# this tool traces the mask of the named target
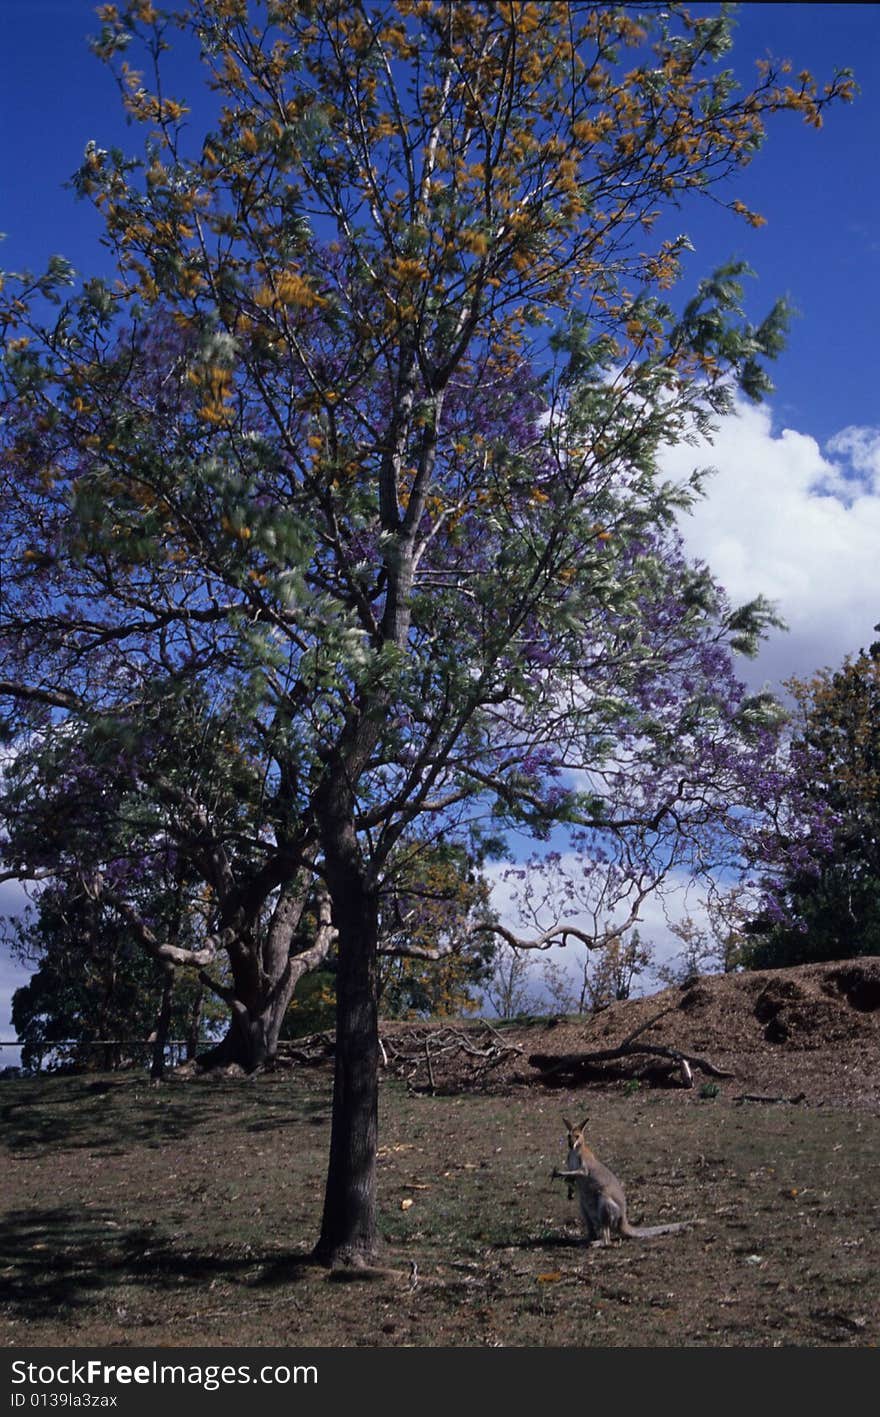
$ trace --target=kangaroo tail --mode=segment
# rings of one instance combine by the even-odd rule
[[[620,1233],[624,1236],[632,1238],[648,1239],[682,1231],[705,1222],[697,1219],[672,1223],[648,1227],[635,1227],[626,1222],[620,1226]]]

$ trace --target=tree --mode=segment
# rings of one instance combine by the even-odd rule
[[[795,703],[788,754],[771,818],[765,821],[754,845],[754,853],[763,868],[764,906],[747,924],[746,960],[751,968],[769,968],[880,953],[880,643],[834,670],[824,669],[809,680],[792,680],[788,686]]]
[[[567,1013],[573,1012],[582,1013],[603,1008],[612,1002],[628,999],[636,980],[653,966],[653,947],[644,942],[637,927],[626,937],[611,935],[597,951],[584,951],[574,970],[566,969],[557,962],[547,960],[543,970],[543,984],[558,1010]]]
[[[494,917],[489,905],[489,886],[477,862],[468,860],[460,849],[437,843],[413,840],[402,843],[394,872],[394,888],[382,898],[378,982],[378,1002],[382,1017],[400,1019],[459,1017],[480,1007],[480,986],[491,976],[496,948],[492,934],[474,934],[471,927],[476,920],[487,922]],[[294,1036],[334,1026],[336,1014],[335,980],[337,964],[335,953],[315,972],[299,980],[282,1037]],[[308,921],[301,928],[305,950],[311,934]]]
[[[395,888],[383,896],[380,912],[380,953],[377,1000],[385,1017],[455,1017],[479,1007],[478,988],[491,974],[496,945],[491,929],[495,917],[490,905],[490,889],[482,870],[486,842],[481,844],[479,860],[456,844],[413,837],[401,841],[389,874]]]
[[[699,490],[658,480],[657,449],[702,430],[730,403],[731,377],[757,398],[768,385],[761,361],[779,351],[787,312],[779,304],[758,327],[741,317],[740,267],[720,271],[678,313],[665,301],[687,241],[650,236],[662,210],[719,187],[759,147],[767,114],[788,108],[817,125],[826,106],[852,89],[841,74],[820,95],[808,74],[788,85],[768,62],[748,94],[718,65],[729,44],[729,18],[570,4],[493,3],[194,0],[170,20],[143,1],[103,7],[98,53],[117,68],[126,111],[147,133],[142,159],[89,145],[77,187],[101,209],[120,284],[87,283],[46,332],[33,312],[69,275],[57,262],[44,279],[6,287],[4,487],[11,559],[4,630],[11,729],[56,715],[120,720],[171,677],[212,682],[268,751],[273,823],[260,837],[243,896],[297,915],[319,881],[338,936],[336,1064],[330,1157],[318,1256],[361,1261],[374,1251],[380,923],[403,839],[416,831],[476,850],[484,824],[545,839],[560,824],[622,879],[638,860],[636,896],[684,841],[696,851],[762,746],[763,706],[747,703],[728,666],[731,649],[752,644],[767,616],[762,603],[733,612],[705,569],[686,565],[673,531],[674,516]],[[207,64],[216,114],[203,144],[192,147],[184,103],[127,61],[139,44],[156,76],[174,24]],[[228,915],[226,947],[245,967],[257,957],[241,910]],[[734,197],[727,204],[753,224],[760,220]],[[245,1029],[266,1029],[257,1004]]]
[[[328,963],[303,976],[296,987],[280,1033],[282,1039],[298,1038],[322,1031],[333,1031],[336,1020],[335,972],[332,960]]]
[[[663,986],[679,985],[703,973],[730,973],[744,966],[748,954],[745,935],[748,913],[749,887],[741,880],[725,887],[717,880],[712,882],[705,902],[703,919],[695,919],[687,912],[675,922],[670,922],[670,931],[682,944],[677,954],[655,969],[656,978]],[[771,778],[766,772],[763,778],[765,785]]]
[[[87,1068],[115,1068],[133,1060],[143,1062],[147,1052],[135,1045],[155,1041],[160,1055],[153,1060],[153,1076],[160,1075],[168,1038],[186,1039],[188,1057],[203,1039],[212,1011],[205,1009],[199,982],[174,979],[173,966],[164,967],[148,955],[117,915],[84,895],[49,886],[40,893],[34,908],[24,916],[4,922],[4,935],[14,957],[36,968],[29,982],[15,991],[12,1001],[12,1023],[21,1042],[23,1066],[39,1068],[48,1053],[62,1063]]]
[[[536,1001],[527,954],[505,940],[496,951],[492,973],[485,986],[485,997],[500,1019],[511,1019],[526,1012],[535,1011]]]
[[[199,982],[227,1007],[230,1021],[226,1036],[208,1057],[217,1063],[238,1062],[253,1068],[271,1055],[292,993],[303,974],[323,963],[335,939],[323,893],[293,890],[276,865],[282,828],[268,841],[273,822],[271,798],[263,791],[268,768],[259,755],[261,745],[236,716],[234,704],[210,703],[190,688],[166,679],[146,687],[135,707],[126,704],[121,713],[49,725],[31,733],[5,768],[2,797],[6,830],[3,854],[15,873],[61,883],[68,896],[88,896],[102,906],[101,919],[114,912],[127,934],[164,970],[198,970]],[[112,950],[115,931],[108,928],[105,943]],[[93,950],[98,948],[101,931],[92,931]]]
[[[310,970],[326,971],[335,937],[321,892],[301,897],[302,913],[286,915],[278,948],[280,910],[268,887],[254,893],[246,922],[261,968],[248,968],[241,927],[234,932],[228,967],[222,968],[223,917],[264,858],[267,826],[272,820],[263,789],[267,769],[246,733],[236,741],[234,716],[188,701],[171,701],[168,684],[151,720],[143,704],[138,732],[131,721],[31,739],[6,768],[3,796],[7,861],[22,860],[22,871],[56,877],[67,899],[93,897],[107,928],[89,931],[91,957],[106,944],[105,968],[112,969],[118,929],[108,923],[114,912],[132,947],[141,949],[161,970],[198,970],[199,983],[219,1002],[233,1013],[224,1041],[200,1058],[200,1065],[264,1060],[255,1046],[245,1053],[237,1016],[270,1018],[263,1036],[269,1056],[282,1032],[287,1009]],[[394,888],[382,900],[380,997],[385,1014],[396,1016],[455,1014],[476,1004],[472,992],[490,966],[492,937],[469,935],[470,919],[488,919],[488,888],[476,863],[438,842],[407,840],[399,846]],[[326,976],[315,983],[320,995],[333,988]],[[444,957],[438,965],[429,962],[439,949]],[[284,957],[285,971],[270,967]]]

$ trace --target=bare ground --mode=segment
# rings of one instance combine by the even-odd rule
[[[4,1345],[259,1346],[876,1346],[880,1328],[880,961],[871,960],[698,981],[689,987],[618,1005],[590,1018],[491,1029],[475,1021],[461,1046],[450,1029],[392,1025],[382,1030],[388,1062],[382,1094],[379,1200],[386,1273],[369,1281],[330,1275],[307,1258],[318,1230],[329,1126],[330,1075],[326,1065],[299,1062],[258,1078],[197,1078],[153,1088],[140,1076],[43,1077],[0,1082],[4,1214],[0,1226],[0,1340]],[[562,1113],[588,1123],[593,1150],[625,1181],[633,1220],[644,1225],[699,1216],[705,1223],[684,1234],[586,1249],[564,1183],[549,1176],[564,1160]],[[612,1049],[659,1016],[636,1040],[697,1055],[734,1077],[716,1078],[695,1069],[695,1087],[684,1089],[675,1059],[650,1054],[541,1074],[527,1059]]]

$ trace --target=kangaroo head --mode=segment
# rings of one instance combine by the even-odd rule
[[[574,1126],[569,1120],[563,1117],[563,1121],[567,1131],[567,1139],[570,1155],[577,1155],[581,1146],[586,1146],[585,1130],[589,1119],[586,1117],[579,1127]]]

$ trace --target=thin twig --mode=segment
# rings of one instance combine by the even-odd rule
[[[424,1049],[430,1087],[433,1094],[436,1090],[435,1082],[431,1058],[429,1044],[430,1035],[426,1034],[424,1041]]]

